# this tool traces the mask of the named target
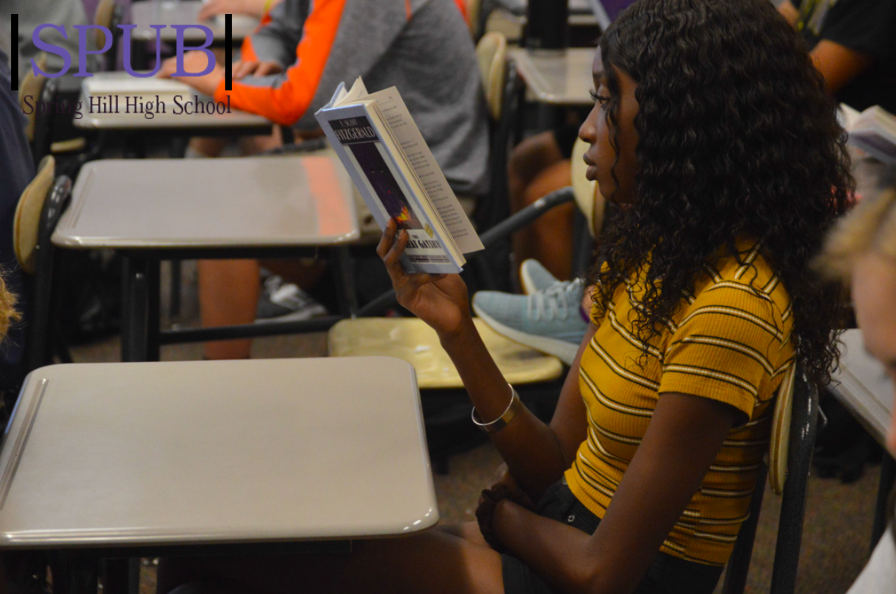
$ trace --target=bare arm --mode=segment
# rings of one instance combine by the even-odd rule
[[[817,43],[810,53],[814,64],[824,78],[826,92],[832,95],[837,93],[844,86],[871,66],[873,61],[872,57],[866,54],[846,47],[833,41],[823,39]],[[779,13],[784,17],[791,26],[796,27],[800,13],[789,0],[785,0],[778,8]]]
[[[504,544],[551,584],[566,592],[626,594],[634,590],[666,537],[691,499],[720,449],[738,413],[734,407],[700,397],[674,393],[661,395],[645,435],[613,498],[612,502],[594,535],[590,536],[570,526],[534,514],[508,501],[499,502],[494,519],[494,526]]]
[[[548,486],[557,481],[571,464],[578,446],[585,440],[587,427],[585,411],[578,384],[579,362],[582,352],[595,332],[593,325],[588,330],[571,369],[567,376],[551,423],[547,425],[525,408],[502,430],[490,436],[517,483],[536,503]],[[456,366],[472,401],[482,419],[491,420],[500,416],[506,407],[510,396],[509,388],[470,319],[462,333],[455,336],[447,336],[442,339],[442,344]]]
[[[871,66],[873,59],[867,54],[853,50],[830,40],[821,40],[810,53],[816,67],[823,76],[826,92],[832,95],[836,93],[847,84]]]
[[[797,23],[799,15],[799,12],[789,0],[786,0],[777,7],[778,11],[791,26],[795,27]]]
[[[222,14],[241,14],[261,18],[267,12],[280,3],[283,0],[210,0],[201,7],[197,17],[200,22]]]
[[[383,259],[396,290],[399,303],[428,323],[438,333],[441,343],[455,364],[480,418],[487,422],[499,418],[510,402],[511,390],[484,344],[472,321],[465,283],[456,275],[437,276],[405,273],[399,261],[408,239],[406,231],[396,237],[396,224],[391,220],[377,249]],[[584,347],[581,348],[563,388],[555,416],[548,426],[523,407],[504,429],[490,436],[520,487],[536,502],[549,485],[556,481],[569,466],[578,446],[586,437],[586,417],[578,386],[578,362]],[[582,344],[586,345],[595,331],[592,327]]]

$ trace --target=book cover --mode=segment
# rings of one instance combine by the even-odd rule
[[[453,260],[445,243],[436,233],[435,226],[420,203],[409,189],[408,183],[386,148],[364,107],[356,106],[332,109],[331,118],[321,122],[327,135],[382,230],[390,219],[395,219],[399,229],[408,231],[409,239],[403,258],[403,264],[407,272],[456,273],[461,270],[462,263]]]
[[[465,260],[452,234],[451,224],[443,221],[440,211],[448,213],[450,209],[433,204],[412,163],[416,161],[404,153],[401,139],[395,135],[386,117],[380,112],[376,99],[368,96],[362,84],[348,93],[341,84],[331,102],[315,114],[330,143],[336,151],[381,229],[392,219],[396,221],[398,228],[408,232],[409,240],[402,259],[403,265],[408,272],[438,273],[460,273]],[[462,233],[456,233],[465,242],[470,240]]]

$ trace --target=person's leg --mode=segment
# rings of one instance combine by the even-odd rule
[[[255,320],[260,292],[259,285],[259,262],[255,260],[203,260],[198,262],[200,315],[203,327],[251,323]],[[208,359],[242,359],[250,357],[252,339],[209,342],[204,344],[204,356]],[[282,145],[279,128],[275,128],[270,136],[249,137],[240,141],[241,152],[246,156]],[[229,141],[217,138],[192,138],[188,148],[199,157],[219,157]]]
[[[323,594],[370,592],[444,594],[503,594],[501,556],[490,548],[469,541],[442,530],[433,530],[413,537],[354,542],[352,553],[337,555],[298,555],[202,558],[193,557],[162,559],[159,564],[157,594],[166,594],[182,583],[193,581],[226,585],[233,590],[261,594],[308,593]]]
[[[241,138],[239,142],[240,146],[240,151],[243,156],[251,156],[283,146],[281,130],[279,126],[275,126],[271,134],[263,136],[251,136]]]
[[[511,211],[517,212],[553,191],[570,185],[570,162],[553,131],[547,131],[536,135],[525,140],[512,150],[508,166],[508,188]],[[513,247],[517,260],[521,262],[529,258],[540,260],[553,275],[562,280],[569,278],[571,257],[570,238],[572,234],[572,215],[575,206],[570,205],[554,209],[514,235]]]
[[[199,294],[201,321],[203,327],[252,323],[255,317],[259,295],[259,263],[255,260],[200,260],[198,264],[199,280]],[[251,339],[206,342],[204,346],[204,354],[207,359],[244,359],[250,357]]]
[[[523,199],[526,187],[534,180],[541,171],[560,161],[564,160],[564,156],[553,131],[547,131],[539,133],[524,140],[511,151],[508,162],[508,189],[511,208],[515,212],[521,209],[525,206]]]
[[[225,148],[228,142],[227,138],[203,137],[195,137],[190,139],[187,150],[187,158],[215,158],[219,157]]]
[[[572,261],[574,222],[575,204],[570,203],[555,208],[545,213],[517,235],[520,250],[516,252],[520,261],[530,258],[536,258],[558,279],[565,280],[570,278]],[[553,164],[541,172],[527,187],[523,199],[527,206],[554,191],[570,185],[571,164],[568,159]]]

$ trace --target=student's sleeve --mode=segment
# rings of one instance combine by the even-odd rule
[[[242,59],[256,61],[275,62],[281,65],[284,69],[293,63],[295,56],[295,49],[302,37],[302,21],[297,14],[292,14],[295,10],[287,11],[287,5],[291,4],[288,0],[272,8],[265,16],[260,27],[244,41],[242,48]]]
[[[690,306],[672,336],[665,351],[659,393],[680,393],[703,397],[730,404],[751,418],[755,407],[771,398],[787,367],[791,352],[787,328],[777,306],[769,299],[743,286],[736,288],[732,286],[716,286],[702,292]]]
[[[832,41],[849,49],[866,54],[877,60],[887,59],[896,47],[896,3],[892,0],[841,0],[832,6],[826,18],[821,32],[820,39]]]
[[[357,77],[369,72],[386,55],[394,41],[409,20],[400,2],[376,3],[379,12],[375,15],[363,15],[361,6],[350,6],[347,0],[315,0],[304,24],[301,40],[296,46],[294,62],[284,73],[262,77],[250,77],[233,83],[233,91],[227,92],[222,81],[215,94],[215,100],[224,101],[229,94],[233,107],[262,115],[279,124],[287,126],[317,127],[312,113],[327,102],[340,82],[352,83]]]

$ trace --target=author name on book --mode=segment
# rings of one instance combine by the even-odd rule
[[[44,101],[36,99],[33,95],[24,95],[22,108],[25,115],[38,114],[71,114],[75,120],[82,119],[85,114],[141,114],[147,119],[153,119],[156,115],[163,114],[179,115],[216,114],[220,115],[232,113],[229,95],[224,102],[211,101],[196,95],[186,98],[182,95],[175,95],[164,102],[157,94],[154,99],[141,96],[99,95],[89,97],[89,101]]]

